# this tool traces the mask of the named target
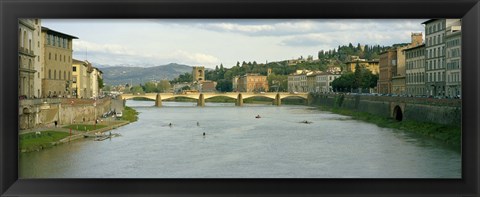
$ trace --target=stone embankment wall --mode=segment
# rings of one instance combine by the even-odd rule
[[[461,105],[461,100],[457,99],[441,99],[425,98],[403,97],[368,96],[335,94],[312,94],[311,97],[313,99],[310,104],[315,105],[331,107],[337,107],[361,112],[365,112],[376,115],[387,117],[395,117],[395,108],[397,107],[402,110],[403,120],[412,120],[420,122],[428,122],[449,125],[453,125],[457,126],[461,125],[461,118],[462,114]]]
[[[54,121],[58,121],[58,124],[65,124],[80,123],[89,121],[93,121],[104,113],[111,110],[111,99],[107,98],[95,100],[89,99],[70,99],[63,98],[59,99],[47,99],[21,100],[19,103],[19,129],[26,129],[49,126],[53,126]]]

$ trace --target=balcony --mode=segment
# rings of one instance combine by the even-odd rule
[[[446,36],[448,36],[460,31],[461,31],[461,26],[451,26],[447,28],[446,31]]]
[[[23,54],[28,56],[35,57],[33,50],[30,50],[26,48],[20,47],[19,48],[19,53]]]

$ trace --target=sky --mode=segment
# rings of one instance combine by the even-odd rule
[[[410,42],[410,36],[412,32],[424,32],[424,27],[421,23],[427,19],[42,19],[42,26],[64,33],[78,37],[73,42],[74,58],[104,65],[123,65],[147,67],[163,65],[171,63],[185,64],[191,66],[204,66],[211,69],[220,64],[228,68],[235,66],[237,61],[253,62],[262,63],[312,56],[317,59],[319,50],[328,50],[351,43],[355,46],[361,44],[389,46],[393,44]]]

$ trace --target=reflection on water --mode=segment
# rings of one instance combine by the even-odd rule
[[[278,106],[247,104],[243,107],[235,107],[233,103],[206,103],[206,107],[196,107],[196,103],[163,102],[163,108],[153,107],[154,102],[144,101],[127,101],[127,105],[133,107],[140,113],[138,121],[112,131],[123,136],[100,142],[89,140],[83,140],[37,152],[20,154],[20,178],[27,178],[217,178],[451,178],[461,178],[461,154],[432,140],[401,131],[379,127],[375,125],[350,119],[349,117],[318,110],[304,106]],[[311,124],[298,123],[305,120],[311,121]],[[259,114],[262,118],[256,119]]]

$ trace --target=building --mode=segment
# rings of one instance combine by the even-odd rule
[[[461,96],[461,53],[461,26],[456,25],[454,26],[447,27],[445,36],[446,58],[446,96],[452,98],[457,97],[457,98]]]
[[[197,81],[201,81],[205,80],[205,69],[202,65],[201,67],[193,67],[192,72],[193,82]]]
[[[423,37],[422,33],[411,33],[411,42],[407,45],[404,46],[400,46],[396,48],[397,52],[397,63],[396,68],[395,75],[392,76],[391,83],[391,89],[393,94],[403,95],[407,93],[406,90],[406,62],[405,51],[403,50],[421,45],[423,41]]]
[[[379,60],[374,60],[356,59],[349,60],[351,61],[346,62],[346,66],[347,72],[355,72],[355,68],[357,63],[359,64],[359,66],[369,70],[374,74],[378,74],[379,72]]]
[[[306,74],[307,82],[307,92],[315,92],[317,88],[316,83],[316,76],[322,73],[321,71],[316,71],[318,72],[313,71],[315,72],[311,72]]]
[[[42,92],[42,78],[44,71],[44,67],[42,63],[43,53],[43,41],[41,38],[41,20],[39,19],[34,19],[34,25],[35,29],[33,35],[33,41],[34,45],[33,49],[36,56],[35,60],[34,61],[34,68],[36,72],[34,75],[34,84],[33,82],[34,96],[36,98],[41,98],[43,93]]]
[[[173,89],[174,93],[179,93],[183,91],[181,90],[188,90],[186,89],[190,90],[191,89],[190,85],[191,87],[191,83],[187,82],[182,82],[184,83],[179,83],[173,84]]]
[[[267,76],[263,76],[259,74],[246,74],[246,75],[239,77],[237,83],[237,87],[238,91],[243,92],[267,92],[269,89],[268,85]]]
[[[200,92],[215,92],[216,90],[216,88],[217,82],[208,80],[205,80],[200,82],[200,89],[199,87]]]
[[[392,92],[391,87],[392,89],[391,83],[392,77],[396,75],[397,59],[397,50],[394,48],[390,48],[380,53],[379,68],[379,78],[377,83],[378,93],[387,94],[393,93]]]
[[[315,76],[315,88],[314,92],[323,92],[321,93],[333,92],[332,83],[333,81],[341,76],[339,73],[323,72],[325,73],[320,73]]]
[[[89,96],[91,96],[86,98],[98,98],[99,95],[101,90],[99,86],[99,80],[103,78],[102,77],[103,72],[97,68],[93,67],[92,67],[90,75],[90,92]]]
[[[405,80],[406,84],[406,94],[416,96],[426,95],[425,78],[425,44],[423,44],[418,46],[410,48],[404,50],[405,56],[406,72],[406,76]]]
[[[306,92],[308,91],[307,74],[311,72],[312,71],[304,70],[297,70],[296,72],[289,75],[288,78],[288,91],[291,92]]]
[[[432,19],[424,22],[426,35],[425,36],[426,63],[425,67],[426,77],[426,86],[428,95],[433,96],[446,96],[446,70],[445,47],[445,35],[447,27],[456,26],[460,26],[460,19]]]
[[[18,60],[19,76],[18,81],[19,89],[18,91],[20,99],[32,98],[36,95],[34,87],[38,87],[38,84],[34,84],[35,80],[35,74],[39,75],[38,74],[35,68],[35,64],[36,58],[39,54],[35,54],[35,47],[37,46],[34,37],[35,32],[36,34],[35,21],[32,19],[19,19],[18,32],[18,39]]]
[[[237,90],[238,92],[238,82],[239,76],[236,76],[232,78],[232,91],[236,92]]]
[[[91,92],[90,87],[91,89],[90,82],[90,73],[87,73],[87,72],[91,66],[90,62],[73,59],[72,62],[72,82],[71,84],[72,96],[78,98],[89,98],[91,97],[90,92]]]
[[[43,47],[43,55],[44,75],[42,78],[42,91],[44,97],[70,97],[72,93],[70,89],[71,88],[72,62],[72,55],[73,51],[72,46],[72,40],[79,38],[67,34],[52,30],[43,26],[41,29],[42,33]]]

